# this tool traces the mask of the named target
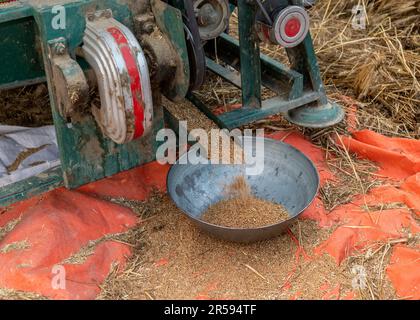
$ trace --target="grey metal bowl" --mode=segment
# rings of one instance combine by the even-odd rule
[[[257,139],[264,139],[264,169],[260,175],[246,175],[245,165],[184,164],[188,153],[182,155],[172,167],[168,175],[167,182],[169,195],[175,203],[198,227],[214,236],[225,240],[239,242],[251,242],[263,240],[279,235],[286,230],[311,203],[317,194],[319,185],[319,175],[313,163],[300,151],[289,145],[272,139],[247,137],[243,139],[252,139],[252,143]],[[259,198],[281,204],[286,207],[290,215],[289,219],[275,224],[257,228],[234,228],[215,225],[201,220],[201,216],[209,206],[224,199],[223,188],[233,182],[238,175],[243,175],[246,179],[251,188],[253,195]],[[252,151],[255,156],[255,142]]]

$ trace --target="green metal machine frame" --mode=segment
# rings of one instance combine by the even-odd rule
[[[0,89],[15,87],[47,80],[49,88],[52,113],[60,152],[61,167],[0,189],[0,207],[53,189],[63,185],[69,188],[75,188],[84,184],[104,178],[154,160],[158,144],[155,138],[157,131],[163,128],[163,110],[159,104],[154,107],[153,130],[140,139],[124,144],[117,144],[104,136],[91,115],[85,115],[76,121],[69,122],[57,111],[57,99],[53,88],[51,70],[51,46],[59,39],[64,39],[70,56],[75,57],[75,51],[81,45],[85,27],[86,12],[94,10],[111,9],[115,18],[131,29],[133,25],[133,14],[136,0],[75,0],[64,4],[67,16],[66,26],[64,30],[52,28],[51,22],[54,17],[52,6],[46,1],[35,1],[36,5],[31,5],[31,1],[27,2],[11,2],[0,7],[0,50],[3,64],[0,73]],[[160,19],[168,31],[168,36],[181,52],[186,68],[185,73],[188,74],[188,56],[183,31],[182,18],[178,9],[166,5]],[[181,85],[184,89],[188,88],[188,77]]]
[[[54,16],[51,4],[44,0],[12,2],[0,5],[0,50],[3,64],[0,70],[0,89],[41,82],[47,80],[50,93],[51,106],[61,158],[61,167],[0,189],[0,207],[63,185],[69,188],[74,188],[154,160],[157,143],[154,136],[163,126],[163,113],[161,105],[155,104],[153,130],[140,139],[124,144],[116,144],[102,134],[93,117],[87,114],[70,123],[58,110],[57,96],[54,92],[51,61],[54,46],[58,44],[65,46],[67,53],[83,66],[84,62],[75,56],[81,44],[86,25],[85,19],[88,11],[111,9],[115,19],[133,30],[133,18],[136,13],[136,0],[86,0],[60,1],[67,11],[67,26],[65,30],[51,28],[51,22]],[[290,63],[290,67],[260,53],[260,47],[255,28],[255,23],[258,7],[254,0],[230,0],[231,5],[238,8],[239,26],[239,41],[224,33],[216,39],[218,63],[216,62],[213,41],[209,41],[206,47],[206,67],[212,72],[230,82],[242,90],[242,108],[219,115],[215,114],[191,92],[186,97],[221,127],[232,129],[274,114],[283,113],[290,122],[306,127],[326,127],[340,122],[345,115],[341,107],[328,100],[322,81],[310,33],[297,47],[286,49]],[[188,86],[189,65],[186,41],[183,32],[182,13],[184,9],[183,0],[169,0],[170,5],[165,3],[155,19],[159,21],[165,34],[176,47],[184,66],[184,76],[175,89],[186,93]],[[274,91],[274,97],[265,100],[261,98],[262,86]],[[281,6],[300,5],[301,0],[277,0]]]
[[[242,90],[242,108],[219,115],[215,115],[208,106],[204,105],[193,93],[189,95],[189,99],[203,112],[220,126],[231,129],[262,119],[274,114],[283,113],[289,121],[303,127],[322,128],[336,124],[344,118],[344,112],[340,106],[328,100],[322,80],[310,33],[306,37],[302,43],[295,47],[286,49],[290,63],[289,67],[265,55],[260,53],[259,41],[255,29],[255,21],[258,8],[255,1],[241,0],[230,0],[232,6],[237,6],[238,10],[239,30],[239,41],[227,34],[222,34],[217,40],[217,57],[224,65],[218,64],[209,54],[206,63],[208,69]],[[261,97],[261,91],[262,85],[275,93],[275,97],[263,101]],[[301,4],[299,0],[277,0],[278,4],[284,6]],[[233,71],[225,66],[231,66],[241,73]]]

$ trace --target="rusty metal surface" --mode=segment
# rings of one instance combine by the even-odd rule
[[[196,15],[200,34],[202,40],[209,40],[214,39],[227,29],[229,25],[229,21],[230,11],[229,4],[227,0],[193,0],[194,11]]]
[[[79,64],[69,56],[65,38],[59,38],[55,40],[49,41],[49,51],[52,62],[52,75],[54,82],[55,93],[57,97],[57,107],[60,114],[65,118],[70,117],[76,113],[86,105],[89,95],[89,88],[83,71]]]

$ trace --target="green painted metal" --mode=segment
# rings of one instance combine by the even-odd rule
[[[325,92],[320,91],[311,90],[308,84],[304,85],[304,76],[300,73],[263,54],[260,54],[261,68],[261,84],[278,94],[274,97],[261,102],[261,108],[242,108],[219,115],[214,115],[206,105],[198,101],[197,97],[192,94],[189,97],[199,109],[221,126],[226,128],[231,129],[262,119],[274,114],[292,112],[298,107],[312,103],[317,103]],[[233,66],[236,70],[240,69],[239,64],[236,63],[240,48],[240,42],[227,34],[222,34],[218,39],[218,58],[228,65]],[[207,66],[210,70],[236,86],[242,88],[241,74],[237,71],[232,71],[207,57]],[[308,77],[306,81],[311,80]],[[321,121],[322,117],[317,119]]]
[[[54,189],[63,185],[63,178],[61,168],[50,169],[49,171],[13,184],[9,186],[4,188],[0,188],[0,207],[9,205],[18,201],[20,201]]]
[[[51,19],[49,29],[51,38],[53,38],[54,30],[51,25],[51,21],[55,14],[50,9],[55,5],[54,1],[45,1],[44,5],[41,2],[29,0],[24,2],[17,1],[9,3],[0,10],[0,51],[2,54],[2,62],[6,61],[10,63],[4,63],[0,69],[0,89],[10,88],[47,81],[44,69],[41,47],[35,36],[41,32],[38,28],[38,25],[34,19],[38,12],[45,12],[45,19]],[[76,0],[63,5],[66,9],[66,30],[55,30],[56,36],[64,34],[72,49],[81,44],[81,38],[76,36],[74,30],[78,28],[84,30],[85,26],[84,12],[88,9],[97,9],[112,8],[115,16],[123,23],[132,29],[132,11],[129,5],[133,6],[135,0],[121,1],[118,2],[110,0],[101,1],[97,0]],[[74,8],[79,8],[78,13],[74,16]],[[57,5],[63,2],[56,1]],[[69,33],[65,31],[69,28]],[[20,68],[15,68],[17,64]]]
[[[263,79],[267,79],[266,82],[266,86],[273,91],[280,95],[282,94],[281,90],[285,87],[289,89],[286,92],[287,98],[290,100],[297,99],[303,95],[304,85],[304,80],[302,74],[298,72],[265,55],[261,54],[262,73]],[[276,83],[276,86],[270,87],[268,80],[271,79],[271,81]]]
[[[304,105],[294,110],[290,110],[285,117],[291,122],[304,127],[319,128],[327,127],[338,123],[342,121],[345,115],[343,109],[338,104],[330,102],[327,97],[321,76],[318,63],[310,33],[307,36],[301,44],[294,48],[287,49],[287,52],[292,68],[300,73],[304,76],[304,85],[319,93],[319,98],[316,104],[312,104]]]
[[[285,117],[288,121],[300,126],[304,127],[317,128],[323,128],[327,127],[332,126],[343,120],[345,115],[344,111],[340,105],[336,103],[330,101],[325,104],[321,105],[304,105],[293,110],[289,110]]]
[[[175,101],[180,101],[184,99],[189,89],[190,72],[189,65],[189,60],[187,47],[184,33],[184,29],[181,11],[160,1],[156,1],[152,0],[152,6],[153,12],[155,16],[156,22],[159,27],[169,38],[181,60],[182,69],[176,76],[176,80],[173,87],[168,91],[168,97]],[[178,57],[174,57],[175,60]]]
[[[107,8],[110,4],[84,0],[70,3],[65,6],[67,15],[74,19],[67,19],[67,24],[64,30],[51,28],[51,22],[54,15],[49,5],[35,10],[34,15],[40,30],[40,38],[43,50],[44,61],[50,92],[50,98],[54,122],[57,133],[57,140],[60,151],[60,155],[65,187],[74,188],[89,182],[103,178],[153,160],[155,154],[156,144],[154,135],[150,134],[138,140],[122,145],[118,145],[103,136],[91,115],[86,115],[71,124],[58,113],[57,102],[52,83],[51,62],[48,57],[49,42],[61,37],[66,39],[70,54],[81,45],[85,26],[85,13],[93,7],[97,9]],[[112,6],[114,17],[118,20],[124,20],[131,16],[128,7],[122,8],[120,4]],[[162,128],[162,112],[156,106],[154,127]]]
[[[197,96],[193,94],[189,94],[188,99],[219,126],[230,130],[265,118],[272,115],[288,112],[290,110],[296,110],[297,107],[315,101],[319,98],[319,94],[315,92],[309,92],[300,97],[290,101],[285,100],[278,97],[273,97],[262,102],[262,109],[248,108],[241,108],[219,115],[215,115],[208,106],[201,102]]]
[[[21,1],[15,1],[3,5],[0,11],[0,23],[4,23],[10,21],[15,21],[24,18],[31,17],[32,15],[32,8],[29,4],[20,2]]]
[[[199,101],[196,96],[190,93],[189,98],[193,103],[221,126],[230,129],[259,120],[274,114],[283,113],[289,121],[305,127],[328,127],[341,121],[345,114],[340,106],[328,101],[315,54],[310,33],[299,46],[286,49],[290,64],[290,68],[264,55],[259,53],[259,47],[254,28],[256,8],[255,2],[244,0],[230,0],[231,6],[237,6],[239,22],[239,41],[223,33],[217,40],[217,57],[223,64],[216,63],[214,58],[216,54],[214,46],[207,45],[207,66],[209,70],[242,89],[242,108],[220,115],[214,115],[209,107]],[[261,85],[273,91],[277,96],[264,101],[260,98]],[[281,8],[290,5],[301,5],[301,1],[293,0],[277,0]],[[236,72],[225,66],[227,65],[234,68]]]
[[[240,52],[242,92],[242,100],[243,108],[261,108],[261,76],[260,53],[258,41],[254,26],[257,7],[255,2],[251,2],[247,0],[238,0],[238,17],[240,22],[239,27]]]
[[[304,78],[305,85],[311,87],[313,90],[322,93],[325,97],[325,91],[322,80],[317,60],[313,46],[311,36],[309,32],[305,39],[301,44],[296,47],[286,49],[291,64],[291,68],[302,74]],[[322,104],[323,103],[327,102],[326,97],[321,99]]]
[[[17,20],[0,23],[0,47],[2,66],[0,69],[0,88],[7,88],[43,81],[45,80],[45,74],[43,68],[41,48],[34,46],[37,31],[35,21],[32,17],[25,17]]]
[[[85,15],[89,11],[111,8],[115,18],[128,27],[133,29],[133,15],[139,12],[138,0],[96,0],[52,1],[28,0],[7,5],[0,10],[0,49],[3,65],[0,69],[0,86],[10,86],[38,81],[46,77],[49,85],[52,111],[63,167],[0,190],[0,206],[48,190],[62,184],[74,188],[153,160],[157,146],[155,135],[163,126],[163,112],[160,105],[155,106],[154,130],[142,139],[123,145],[118,145],[103,136],[91,115],[83,115],[71,124],[58,113],[56,97],[52,86],[51,65],[49,58],[49,43],[61,37],[65,39],[71,57],[75,58],[75,51],[81,45],[85,26]],[[236,68],[240,73],[232,71],[211,59],[211,49],[207,61],[209,69],[242,89],[243,108],[217,116],[193,94],[188,94],[188,98],[219,125],[230,129],[279,113],[285,113],[290,121],[307,127],[324,127],[337,123],[345,115],[339,106],[329,102],[326,96],[310,35],[299,46],[286,50],[291,64],[290,68],[260,53],[258,40],[254,28],[256,9],[255,3],[247,0],[230,1],[238,6],[239,24],[239,42],[225,34],[218,38],[217,55],[223,62]],[[169,2],[178,9],[156,0],[152,0],[154,11],[158,25],[170,40],[179,54],[183,68],[177,76],[178,83],[172,90],[173,96],[180,97],[187,93],[189,85],[189,63],[182,22],[183,1],[173,0]],[[68,19],[65,30],[51,28],[54,15],[51,9],[54,4],[64,5]],[[275,97],[262,102],[261,91],[262,85],[277,93]],[[296,4],[296,0],[278,0],[282,5]],[[19,65],[19,74],[15,69],[15,65]]]
[[[239,72],[232,71],[221,65],[217,63],[213,60],[209,58],[206,58],[206,65],[209,70],[216,74],[220,76],[238,88],[242,88],[241,76]]]
[[[302,96],[303,92],[303,75],[275,60],[263,54],[260,54],[261,72],[261,84],[279,95],[286,96],[289,100]],[[240,44],[238,40],[224,33],[217,39],[218,58],[238,71],[240,70],[240,61],[237,60],[240,53]],[[233,77],[229,75],[229,72],[237,75],[220,65],[216,67],[214,61],[208,58],[208,62],[207,67],[212,71],[229,81],[231,81],[228,79]],[[233,84],[241,88],[242,84],[239,86],[233,82]]]
[[[15,33],[11,34],[12,38],[4,42],[0,42],[1,53],[6,52],[7,46],[12,42],[10,47],[14,53],[7,56],[8,61],[2,59],[3,65],[9,63],[16,65],[11,58],[21,50],[25,50],[32,54],[36,51],[43,63],[39,61],[35,64],[43,67],[48,82],[53,119],[56,130],[61,162],[61,168],[46,173],[3,188],[0,192],[0,207],[11,203],[52,189],[62,184],[70,188],[75,188],[82,185],[117,173],[154,160],[158,144],[155,138],[157,133],[163,126],[163,111],[160,103],[155,103],[154,114],[153,130],[145,136],[135,141],[122,145],[118,145],[102,135],[93,118],[90,114],[81,115],[71,123],[60,115],[57,108],[57,98],[54,93],[51,62],[49,58],[49,43],[53,42],[62,37],[64,38],[71,57],[75,58],[75,51],[81,45],[85,27],[85,16],[88,11],[106,9],[110,8],[113,12],[114,17],[128,27],[133,29],[133,12],[137,11],[136,0],[77,0],[69,2],[58,1],[55,3],[64,5],[67,17],[65,30],[52,28],[51,22],[54,16],[52,9],[54,2],[50,1],[35,7],[30,6],[31,0],[26,7],[15,7],[17,11],[11,10],[5,15],[1,12],[0,21],[11,21],[0,24],[0,32],[9,28],[16,31],[20,28],[32,28],[33,32],[18,41],[13,41],[20,36]],[[178,94],[186,94],[189,84],[189,67],[187,50],[182,25],[182,19],[180,11],[168,6],[156,18],[180,55],[183,62],[184,68],[181,73],[179,85],[175,90]],[[22,80],[33,79],[29,65],[26,60],[21,60],[22,68],[29,67],[24,77],[10,70],[2,71],[4,78],[0,82],[17,83]],[[154,96],[154,101],[160,101],[160,97]]]

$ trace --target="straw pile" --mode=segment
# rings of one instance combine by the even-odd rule
[[[49,125],[53,123],[51,111],[49,104],[49,99],[48,90],[46,84],[42,84],[20,88],[0,91],[0,125],[10,125],[32,127],[36,127],[45,125]]]
[[[378,105],[382,107],[384,114],[392,118],[396,123],[405,124],[407,130],[413,132],[418,131],[418,124],[420,97],[420,38],[419,34],[420,26],[420,0],[414,0],[402,2],[394,0],[374,0],[354,1],[340,0],[336,1],[322,0],[311,10],[313,25],[312,29],[316,50],[324,77],[327,83],[332,83],[340,89],[348,90],[358,99],[371,105]],[[366,13],[366,29],[357,30],[354,26],[355,13],[354,5],[359,5],[362,13]]]

